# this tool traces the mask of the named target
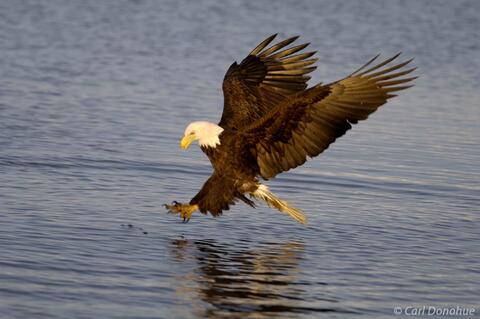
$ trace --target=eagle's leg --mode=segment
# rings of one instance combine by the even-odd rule
[[[188,222],[193,212],[198,209],[198,205],[194,205],[179,203],[175,201],[173,201],[171,205],[164,204],[164,206],[168,209],[168,213],[175,214],[180,214],[180,216],[183,220],[183,222]]]

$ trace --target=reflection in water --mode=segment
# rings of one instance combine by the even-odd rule
[[[336,310],[327,308],[302,307],[304,288],[311,283],[301,281],[297,277],[300,271],[299,265],[304,249],[304,244],[300,242],[273,243],[261,245],[258,249],[253,250],[239,245],[229,245],[221,244],[213,240],[205,240],[191,241],[182,239],[172,241],[172,251],[175,261],[189,264],[193,262],[197,265],[191,271],[179,276],[177,292],[184,297],[190,295],[193,300],[199,299],[208,304],[202,306],[200,310],[203,317],[218,318],[226,316],[243,318],[247,317],[256,318],[279,317],[281,314],[291,318],[292,313],[331,312]]]

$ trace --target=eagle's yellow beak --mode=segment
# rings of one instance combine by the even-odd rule
[[[183,137],[180,143],[180,147],[185,150],[186,149],[188,148],[191,143],[195,140],[196,140],[196,135],[194,134],[190,134]]]

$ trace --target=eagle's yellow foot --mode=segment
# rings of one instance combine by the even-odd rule
[[[168,209],[168,213],[175,214],[180,214],[180,216],[183,220],[183,222],[188,222],[193,212],[198,209],[198,205],[194,205],[178,203],[177,201],[173,201],[171,205],[164,204],[164,206]]]

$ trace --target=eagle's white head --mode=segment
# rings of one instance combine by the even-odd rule
[[[204,121],[196,121],[191,123],[186,127],[184,135],[180,143],[180,147],[183,149],[187,149],[188,147],[193,141],[198,140],[199,146],[207,146],[215,148],[216,146],[220,144],[220,140],[219,136],[223,131],[224,129],[216,124]]]

